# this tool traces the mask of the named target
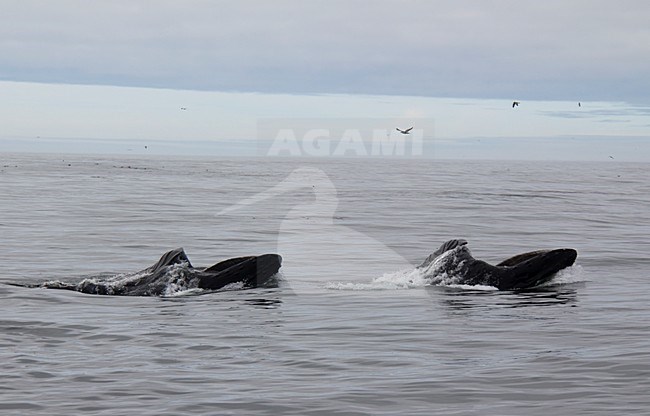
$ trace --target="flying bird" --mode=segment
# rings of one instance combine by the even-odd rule
[[[409,128],[405,130],[402,130],[398,128],[396,128],[396,130],[403,134],[410,134],[410,131],[414,128],[412,127]]]
[[[579,101],[578,103],[578,107],[581,107],[581,103]]]
[[[181,110],[187,110],[187,107],[180,107]]]
[[[512,106],[513,108],[517,106],[519,106],[520,102],[518,101],[513,101]]]

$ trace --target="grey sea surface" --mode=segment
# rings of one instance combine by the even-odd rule
[[[0,162],[0,412],[4,415],[431,415],[650,415],[650,164],[607,162],[542,162],[268,158],[230,159],[4,154]],[[278,287],[205,293],[177,293],[164,297],[116,297],[8,285],[52,280],[71,281],[100,273],[132,272],[152,265],[164,251],[183,246],[194,265],[209,265],[228,257],[277,252],[285,257]],[[412,268],[449,238],[466,238],[474,257],[496,263],[517,253],[544,248],[572,247],[579,251],[578,261],[543,288],[519,292],[500,292],[488,287],[430,286]]]

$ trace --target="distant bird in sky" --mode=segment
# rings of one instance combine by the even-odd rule
[[[513,108],[517,106],[519,106],[520,102],[518,101],[513,101],[512,106]]]
[[[402,130],[398,128],[396,128],[396,130],[403,134],[410,134],[410,131],[414,128],[412,127],[409,128],[405,130]]]
[[[609,157],[610,159],[614,159],[614,157],[610,155]]]
[[[578,102],[578,107],[581,107],[581,102]]]
[[[181,110],[187,110],[187,107],[180,107]]]

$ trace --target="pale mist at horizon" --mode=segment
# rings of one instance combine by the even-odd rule
[[[520,159],[650,161],[650,25],[650,5],[643,1],[512,2],[398,2],[326,1],[231,2],[115,1],[90,4],[80,1],[37,2],[29,0],[4,6],[0,26],[0,152],[110,153],[139,156],[151,155],[262,156],[275,133],[262,127],[273,122],[331,131],[332,147],[339,143],[341,129],[376,129],[395,135],[395,128],[415,127],[422,135],[425,157],[460,159]]]

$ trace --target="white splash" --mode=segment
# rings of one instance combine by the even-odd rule
[[[328,289],[339,290],[392,290],[409,289],[428,285],[429,283],[419,269],[408,269],[385,274],[374,279],[370,282],[363,283],[343,282],[328,282],[325,287]]]
[[[183,263],[168,265],[164,275],[167,280],[165,286],[165,290],[162,295],[165,296],[171,296],[190,291],[200,290],[198,287],[199,281],[198,277],[193,278],[189,278],[189,271],[190,267],[188,263],[182,262]]]
[[[460,246],[447,251],[439,256],[428,265],[418,270],[427,278],[429,284],[433,285],[452,286],[460,286],[463,277],[461,272],[464,268],[464,260],[458,255],[462,251],[469,251],[465,246]]]
[[[573,265],[557,272],[555,276],[548,282],[540,286],[547,286],[569,284],[578,283],[587,281],[584,270],[581,265]]]

